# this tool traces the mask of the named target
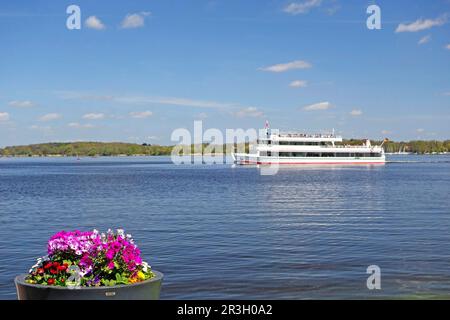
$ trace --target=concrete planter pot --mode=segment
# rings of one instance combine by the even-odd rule
[[[155,300],[159,299],[163,275],[162,273],[152,270],[155,276],[148,280],[132,284],[124,285],[96,287],[88,287],[72,288],[57,286],[52,286],[32,284],[25,282],[26,275],[20,275],[15,278],[15,283],[17,291],[18,300]]]

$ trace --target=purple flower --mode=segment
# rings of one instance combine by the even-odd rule
[[[136,274],[139,270],[143,270],[144,264],[141,257],[141,252],[134,242],[131,236],[126,234],[121,230],[116,233],[109,230],[106,234],[101,234],[95,230],[91,232],[76,231],[62,231],[57,233],[50,238],[48,242],[48,247],[49,261],[53,258],[70,260],[74,266],[80,267],[79,274],[83,277],[88,276],[95,277],[87,282],[87,285],[96,285],[104,275],[105,267],[117,273],[126,274],[130,277]]]

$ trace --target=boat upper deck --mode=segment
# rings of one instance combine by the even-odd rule
[[[291,133],[274,133],[270,134],[268,138],[259,140],[269,140],[288,141],[311,142],[342,142],[342,137],[334,134],[324,134],[320,133],[316,134],[294,133]]]
[[[341,138],[341,137],[334,134],[324,134],[320,133],[316,134],[294,133],[290,133],[288,132],[286,133],[281,133],[275,134],[279,137],[300,138]]]

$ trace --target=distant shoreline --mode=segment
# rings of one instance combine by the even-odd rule
[[[166,155],[155,155],[137,154],[125,155],[127,154],[109,155],[103,155],[89,156],[85,155],[81,156],[65,155],[60,155],[56,154],[58,155],[30,155],[32,156],[24,155],[8,155],[6,156],[0,155],[0,158],[89,158],[112,157],[166,157],[171,156],[170,154]],[[225,153],[219,153],[213,154],[209,153],[207,154],[190,154],[182,155],[187,157],[192,156],[229,156]]]
[[[168,146],[154,145],[145,143],[141,144],[118,142],[87,142],[60,142],[33,144],[0,148],[0,157],[87,157],[110,156],[118,157],[133,156],[170,156],[175,146]],[[450,153],[450,140],[441,141],[433,140],[428,141],[419,140],[402,142],[389,141],[384,144],[385,154],[445,154]],[[248,152],[249,148],[249,144],[247,143],[216,145],[211,150],[206,148],[210,145],[206,144],[189,145],[183,146],[185,155],[201,155],[203,151],[216,151],[218,152],[203,154],[205,156],[230,154],[236,147],[240,147],[243,151]],[[362,145],[366,141],[362,139],[343,139],[342,145]],[[380,145],[383,141],[377,141],[373,140],[371,145]]]
[[[135,154],[128,155],[124,154],[119,154],[117,155],[107,155],[89,156],[85,155],[81,156],[63,155],[30,155],[32,156],[24,155],[10,155],[6,156],[0,155],[0,159],[4,158],[81,158],[116,158],[139,157],[169,157],[172,155],[157,155]],[[390,153],[386,156],[428,156],[449,155],[450,157],[450,152],[445,152],[441,153]],[[204,156],[208,157],[219,156],[232,156],[225,153],[219,153],[213,154],[210,153],[206,154],[187,154],[182,156],[187,157],[193,156],[196,157]]]

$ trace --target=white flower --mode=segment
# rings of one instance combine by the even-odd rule
[[[32,270],[41,266],[42,266],[43,262],[47,260],[48,260],[48,256],[45,256],[37,258],[36,263],[31,267],[33,268],[29,270]]]
[[[144,273],[145,272],[147,272],[150,267],[147,262],[143,261],[142,264]]]
[[[122,237],[124,237],[124,230],[122,229],[117,229],[117,234]]]

